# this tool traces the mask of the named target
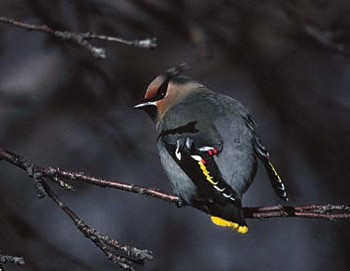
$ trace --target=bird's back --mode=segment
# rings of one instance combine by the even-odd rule
[[[175,144],[179,139],[190,138],[194,140],[194,144],[198,147],[212,146],[218,149],[219,153],[214,159],[224,180],[241,196],[250,185],[256,171],[256,156],[255,156],[252,136],[250,128],[246,124],[245,119],[249,116],[249,112],[241,103],[234,99],[211,91],[203,87],[188,96],[180,103],[169,110],[160,121],[157,126],[158,136],[158,147],[160,152],[161,160],[170,180],[173,184],[175,191],[184,198],[188,198],[190,193],[195,194],[196,188],[188,177],[168,155],[166,149],[166,144]]]

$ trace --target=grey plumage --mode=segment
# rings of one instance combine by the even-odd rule
[[[157,132],[159,136],[166,131],[186,126],[189,123],[196,123],[193,131],[171,134],[159,137],[157,142],[162,164],[173,186],[175,191],[186,203],[191,204],[191,197],[197,197],[196,191],[196,187],[186,174],[184,174],[179,166],[170,156],[166,148],[167,144],[176,144],[176,141],[181,138],[192,138],[198,148],[205,146],[212,146],[221,151],[219,156],[214,158],[223,177],[230,186],[241,196],[247,189],[251,183],[255,175],[256,169],[256,157],[254,151],[252,134],[249,128],[245,123],[243,116],[248,116],[248,112],[241,103],[234,99],[211,91],[203,87],[199,87],[197,92],[192,93],[181,102],[168,111],[157,126]]]
[[[144,101],[135,107],[144,109],[156,123],[157,129],[157,144],[162,164],[175,191],[186,204],[206,208],[212,215],[212,222],[220,226],[228,226],[243,234],[248,231],[241,207],[241,197],[251,184],[256,173],[257,163],[257,157],[262,161],[268,173],[274,189],[282,198],[287,199],[287,195],[280,177],[270,161],[268,152],[262,144],[255,131],[255,124],[249,112],[239,101],[224,95],[213,92],[204,86],[188,78],[179,76],[179,71],[173,68],[155,79],[150,85],[147,90]]]

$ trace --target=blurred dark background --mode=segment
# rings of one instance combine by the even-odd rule
[[[154,77],[170,67],[186,62],[193,67],[186,74],[214,90],[234,97],[250,108],[259,126],[258,130],[288,188],[292,205],[321,204],[349,204],[350,120],[350,63],[348,55],[350,48],[350,2],[345,0],[263,1],[155,0],[105,1],[87,0],[0,0],[1,15],[29,23],[47,25],[55,29],[103,34],[131,39],[157,37],[159,47],[150,51],[109,43],[93,42],[107,50],[107,59],[97,61],[88,51],[72,43],[56,39],[43,33],[25,31],[0,23],[0,146],[31,159],[39,165],[59,167],[100,177],[154,187],[171,193],[171,188],[161,167],[155,143],[155,127],[146,114],[131,109],[143,96],[147,86]],[[286,270],[350,270],[349,221],[335,222],[306,219],[271,219],[267,221],[249,220],[250,232],[244,236],[213,226],[208,216],[191,208],[178,209],[162,201],[116,190],[96,188],[90,185],[76,185],[76,193],[65,192],[53,185],[54,190],[90,225],[122,242],[153,250],[155,259],[137,270]],[[0,251],[4,254],[25,256],[26,266],[7,265],[7,270],[117,270],[73,225],[64,214],[47,198],[38,201],[32,182],[23,171],[2,161],[0,169]],[[274,195],[265,172],[260,167],[255,181],[243,200],[245,206],[258,206],[284,204]]]

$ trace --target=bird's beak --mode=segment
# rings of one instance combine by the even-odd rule
[[[149,106],[156,106],[156,102],[154,101],[149,101],[146,100],[142,101],[142,102],[138,104],[133,107],[135,109],[142,109]]]

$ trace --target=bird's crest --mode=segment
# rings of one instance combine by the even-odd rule
[[[166,80],[169,80],[177,76],[190,69],[190,66],[186,63],[181,63],[180,65],[176,67],[172,67],[167,70],[164,74],[166,78]]]

